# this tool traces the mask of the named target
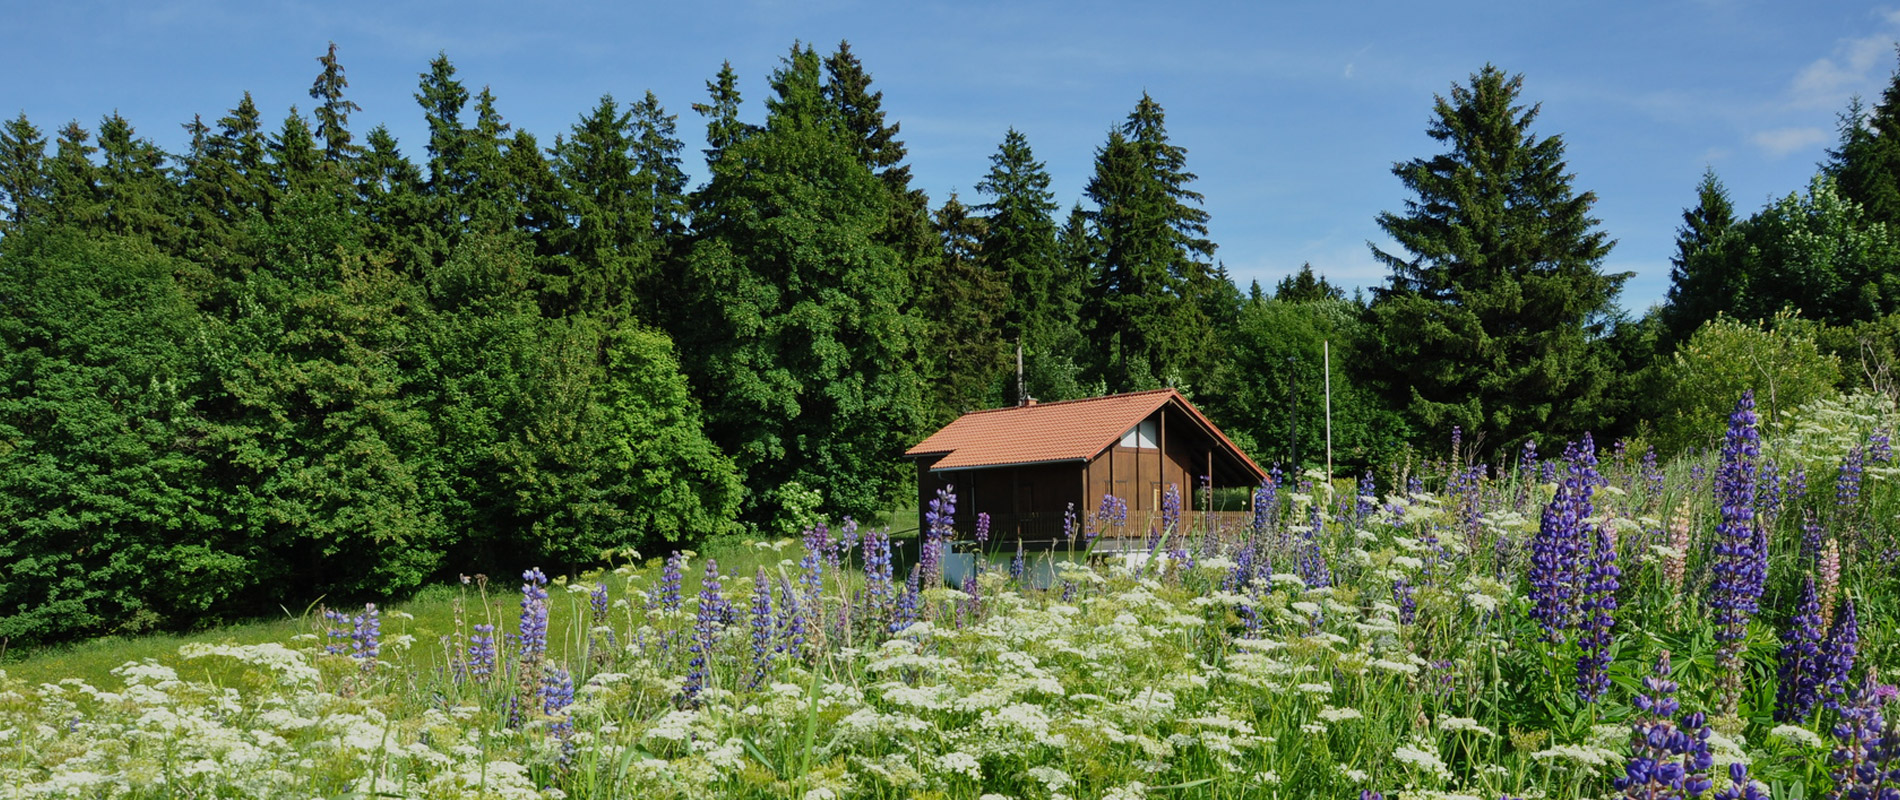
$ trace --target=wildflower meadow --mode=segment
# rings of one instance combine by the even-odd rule
[[[108,797],[697,798],[1677,798],[1900,798],[1900,708],[1894,708],[1900,550],[1891,404],[1818,401],[1767,431],[1744,394],[1717,449],[1661,464],[1647,448],[1582,439],[1548,455],[1529,447],[1504,464],[1479,463],[1455,436],[1449,451],[1369,477],[1280,473],[1256,490],[1245,525],[1178,511],[1205,500],[1192,490],[1151,520],[1114,503],[1073,511],[1067,540],[1032,549],[1000,536],[952,541],[957,497],[940,492],[916,540],[842,521],[808,528],[801,541],[754,543],[744,559],[680,551],[646,561],[622,551],[617,568],[553,578],[534,567],[507,581],[471,580],[454,593],[452,621],[436,627],[379,606],[312,611],[303,632],[278,643],[189,643],[168,656],[123,664],[103,686],[74,678],[36,684],[0,676],[0,798]]]

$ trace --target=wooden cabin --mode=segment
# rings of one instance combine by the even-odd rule
[[[1098,509],[1104,495],[1113,495],[1127,503],[1130,527],[1143,526],[1160,515],[1165,488],[1174,484],[1183,498],[1185,525],[1196,524],[1198,488],[1210,477],[1213,488],[1257,487],[1267,474],[1173,388],[1085,399],[1025,405],[967,413],[905,452],[918,468],[919,529],[929,502],[947,483],[957,495],[955,528],[963,537],[972,534],[977,513],[990,514],[992,542],[1048,542],[1063,537],[1065,512],[1072,506],[1078,518]]]

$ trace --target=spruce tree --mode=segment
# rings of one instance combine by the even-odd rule
[[[1677,229],[1676,253],[1671,260],[1671,282],[1662,318],[1670,342],[1686,341],[1696,328],[1725,310],[1732,311],[1741,289],[1733,259],[1718,250],[1733,239],[1724,238],[1736,224],[1733,207],[1725,188],[1712,168],[1706,170],[1697,188],[1697,205],[1682,212],[1682,226]]]
[[[1030,381],[1030,395],[1055,400],[1064,388],[1041,380],[1049,370],[1072,373],[1074,360],[1082,346],[1078,317],[1082,285],[1074,276],[1060,274],[1056,227],[1053,214],[1058,207],[1049,188],[1051,179],[1043,163],[1035,159],[1025,136],[1012,127],[992,158],[990,171],[974,188],[994,199],[975,207],[985,213],[979,257],[989,273],[1000,277],[1008,289],[1006,311],[1000,322],[1003,341],[1023,347],[1026,373],[1037,378]],[[1013,382],[1003,394],[1010,402],[1020,402]]]
[[[1511,446],[1532,433],[1570,435],[1601,427],[1609,418],[1601,400],[1609,376],[1600,344],[1617,294],[1629,273],[1606,275],[1598,269],[1612,245],[1589,214],[1596,195],[1572,190],[1560,135],[1541,139],[1529,130],[1540,109],[1518,104],[1523,80],[1488,65],[1436,101],[1428,134],[1449,149],[1439,155],[1397,163],[1392,171],[1412,194],[1403,213],[1380,213],[1377,223],[1404,251],[1398,255],[1373,247],[1374,256],[1392,270],[1388,285],[1377,290],[1372,308],[1376,356],[1365,361],[1394,406],[1404,410],[1424,436],[1438,436],[1455,424],[1495,445]]]
[[[933,219],[941,243],[940,260],[921,277],[922,311],[933,323],[933,347],[921,348],[925,359],[924,377],[933,394],[931,405],[940,412],[930,424],[944,425],[961,413],[999,405],[1010,345],[1001,323],[1010,303],[1004,276],[990,270],[981,254],[985,223],[953,194],[935,214]]]
[[[1345,300],[1345,292],[1343,288],[1331,283],[1323,276],[1315,273],[1310,263],[1303,263],[1299,272],[1284,278],[1276,284],[1273,296],[1275,300],[1286,302],[1310,302],[1324,300]]]
[[[1884,90],[1880,102],[1867,114],[1857,98],[1842,116],[1840,140],[1822,169],[1834,178],[1841,194],[1864,209],[1870,220],[1891,225],[1900,225],[1900,70],[1896,70]]]
[[[713,145],[710,183],[695,196],[694,239],[680,286],[685,292],[674,330],[686,368],[707,408],[707,432],[735,459],[746,478],[749,514],[764,523],[776,513],[778,491],[791,480],[821,491],[828,509],[863,516],[883,507],[903,483],[898,456],[917,437],[921,425],[911,326],[900,310],[907,286],[897,254],[877,237],[890,218],[889,193],[859,158],[821,94],[820,61],[809,49],[796,49],[773,77],[766,125],[736,136],[736,85],[723,74],[706,109]]]
[[[91,157],[98,151],[91,143],[91,132],[73,120],[61,128],[56,139],[54,155],[47,167],[48,216],[54,223],[87,231],[96,230],[105,218],[105,206],[99,182],[98,170]]]
[[[317,58],[323,69],[309,91],[310,98],[318,101],[313,113],[317,122],[316,137],[322,142],[325,160],[334,164],[350,162],[360,150],[352,144],[352,137],[347,127],[349,115],[361,107],[354,102],[344,99],[343,92],[348,86],[343,69],[336,57],[336,44],[331,42],[325,55]]]
[[[116,112],[102,120],[98,140],[102,162],[98,171],[100,197],[105,205],[104,232],[145,239],[167,252],[175,250],[178,231],[174,215],[173,183],[165,163],[170,158],[152,142],[138,137],[130,123]]]
[[[49,183],[45,168],[47,139],[23,112],[0,128],[0,207],[4,208],[4,225],[0,225],[0,236],[17,232],[30,221],[44,217]]]
[[[1196,381],[1210,365],[1212,334],[1200,294],[1212,289],[1210,260],[1216,246],[1206,237],[1208,213],[1198,207],[1203,197],[1187,187],[1197,177],[1185,168],[1186,149],[1169,143],[1162,107],[1145,93],[1133,112],[1097,153],[1095,171],[1084,192],[1095,207],[1088,216],[1101,247],[1085,312],[1095,345],[1096,372],[1112,392]]]

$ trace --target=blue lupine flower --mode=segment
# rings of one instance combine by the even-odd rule
[[[1823,529],[1813,509],[1805,509],[1802,528],[1803,534],[1801,542],[1800,556],[1807,569],[1814,571],[1819,570],[1822,553]]]
[[[1665,488],[1665,475],[1658,463],[1657,451],[1651,446],[1647,448],[1641,463],[1641,469],[1649,498],[1660,498]]]
[[[893,598],[894,576],[891,547],[888,531],[874,531],[865,532],[863,537],[864,567],[866,578],[865,593],[872,608],[881,611]]]
[[[362,662],[361,667],[364,672],[371,672],[379,660],[380,648],[380,614],[374,603],[367,603],[363,612],[353,618],[351,635],[352,647],[351,656]]]
[[[1747,766],[1739,761],[1729,765],[1730,785],[1712,796],[1716,800],[1769,800],[1769,795],[1761,790],[1760,786],[1749,778]]]
[[[524,582],[521,588],[522,598],[520,603],[521,611],[518,629],[518,637],[524,662],[539,663],[546,653],[547,645],[549,604],[547,589],[548,579],[539,568],[533,568],[521,574]]]
[[[1881,707],[1885,702],[1873,678],[1869,677],[1857,686],[1840,709],[1840,721],[1833,729],[1836,746],[1831,755],[1833,790],[1828,797],[1849,800],[1900,800],[1900,726],[1887,725]]]
[[[1867,460],[1872,463],[1884,464],[1893,460],[1893,453],[1891,432],[1885,428],[1878,428],[1869,434],[1866,446],[1867,452]]]
[[[1670,656],[1666,650],[1660,656],[1654,673],[1643,680],[1644,691],[1635,698],[1634,704],[1639,713],[1632,726],[1631,755],[1624,765],[1626,774],[1613,780],[1613,787],[1627,798],[1649,800],[1656,798],[1699,797],[1713,785],[1706,773],[1714,763],[1707,743],[1711,733],[1701,712],[1690,713],[1676,720],[1679,704],[1673,696],[1679,687],[1670,677]]]
[[[711,676],[711,658],[723,627],[722,622],[728,615],[725,601],[721,594],[722,586],[715,559],[707,558],[689,652],[693,654],[689,662],[689,672],[682,690],[684,702],[692,703],[706,686]]]
[[[1019,582],[1023,579],[1026,569],[1026,555],[1023,542],[1019,537],[1018,546],[1015,555],[1010,564],[1009,573],[1012,579]]]
[[[776,621],[772,601],[772,585],[762,565],[755,574],[751,615],[753,671],[749,684],[751,688],[758,688],[771,671],[772,660],[781,647],[776,645]]]
[[[1401,577],[1395,580],[1393,587],[1394,603],[1399,610],[1399,622],[1403,625],[1409,625],[1414,623],[1416,619],[1416,589],[1405,578]]]
[[[1767,556],[1763,532],[1755,515],[1755,497],[1759,443],[1753,393],[1751,389],[1743,393],[1733,412],[1716,476],[1716,492],[1720,513],[1716,535],[1710,605],[1715,611],[1721,665],[1722,711],[1733,712],[1739,699],[1742,666],[1740,658],[1749,621],[1756,612],[1766,576]]]
[[[974,537],[979,547],[987,543],[990,536],[991,522],[990,515],[986,512],[979,512],[976,517],[975,532]]]
[[[1777,722],[1805,722],[1819,702],[1822,679],[1818,668],[1823,634],[1819,601],[1813,577],[1808,576],[1795,613],[1782,635],[1783,646],[1779,654],[1777,695],[1774,716]]]
[[[574,702],[574,687],[571,675],[567,670],[551,665],[546,668],[541,688],[542,713],[550,718],[549,734],[566,742],[573,730],[572,723],[565,712]]]
[[[1865,453],[1859,445],[1849,450],[1840,467],[1837,477],[1836,506],[1843,509],[1850,508],[1857,504],[1861,495],[1861,485],[1864,473]]]
[[[486,683],[493,674],[496,666],[498,657],[494,626],[489,624],[475,624],[468,649],[468,673],[477,683]]]
[[[662,568],[658,595],[656,599],[658,608],[667,612],[678,612],[682,606],[681,592],[685,559],[681,553],[674,551],[665,561]]]
[[[1607,669],[1611,659],[1610,650],[1614,622],[1613,613],[1618,608],[1615,594],[1619,588],[1620,571],[1616,564],[1616,552],[1607,531],[1602,526],[1596,527],[1590,567],[1582,607],[1581,633],[1578,641],[1583,653],[1579,657],[1577,678],[1579,697],[1589,703],[1600,698],[1610,685]]]
[[[935,586],[942,584],[942,561],[943,549],[954,535],[954,521],[956,498],[953,487],[947,485],[937,491],[937,497],[929,502],[925,515],[925,529],[921,538],[919,561],[915,569],[921,574],[920,580],[924,585]]]
[[[1586,521],[1593,513],[1592,496],[1598,481],[1593,440],[1587,433],[1580,442],[1570,444],[1565,451],[1566,476],[1543,511],[1538,530],[1531,540],[1529,580],[1532,618],[1539,623],[1546,641],[1554,645],[1566,641],[1566,632],[1578,624],[1591,567],[1584,557],[1592,542],[1593,527]]]
[[[1822,641],[1816,665],[1816,680],[1823,694],[1823,700],[1828,708],[1838,710],[1854,685],[1851,676],[1857,655],[1859,636],[1855,603],[1850,597],[1835,618],[1827,637]]]

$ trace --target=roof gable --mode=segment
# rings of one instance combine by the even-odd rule
[[[1173,403],[1193,419],[1204,432],[1246,469],[1264,479],[1265,474],[1173,388],[973,412],[967,413],[905,452],[908,458],[944,454],[931,468],[936,471],[1052,462],[1087,461],[1115,444],[1125,433],[1160,408]]]

